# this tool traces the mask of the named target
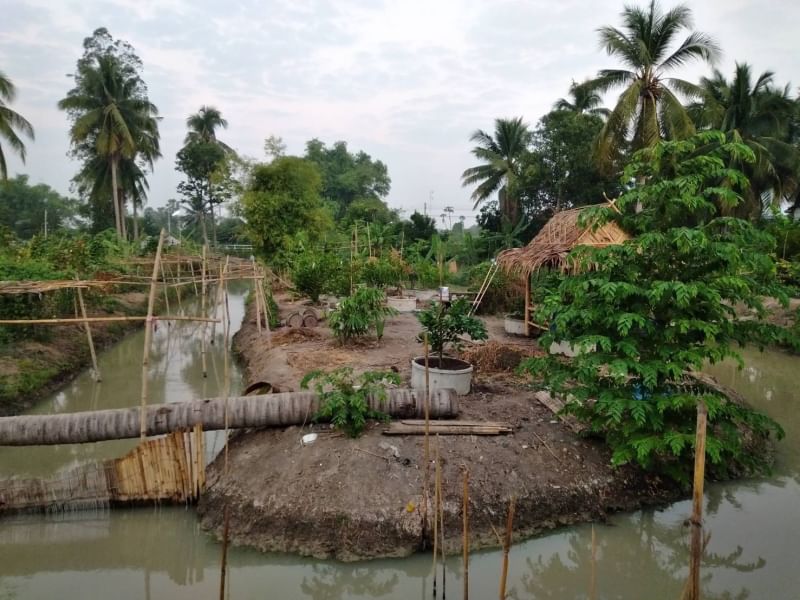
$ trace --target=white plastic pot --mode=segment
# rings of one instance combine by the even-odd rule
[[[471,379],[473,371],[473,366],[464,361],[450,357],[444,357],[445,366],[453,368],[441,368],[429,366],[429,383],[430,389],[445,388],[455,390],[457,395],[468,395],[471,388]],[[415,357],[411,363],[411,388],[419,390],[425,390],[425,357]],[[429,357],[429,365],[438,365],[438,357]]]
[[[416,310],[416,297],[412,296],[389,296],[387,299],[387,305],[401,313],[412,312]]]
[[[525,324],[524,320],[506,316],[504,319],[504,328],[506,332],[513,335],[525,336]]]

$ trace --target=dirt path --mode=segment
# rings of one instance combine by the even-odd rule
[[[423,531],[422,489],[426,474],[422,436],[383,436],[381,424],[373,424],[360,439],[349,439],[323,425],[310,424],[303,427],[251,431],[235,436],[229,447],[229,475],[224,478],[222,458],[209,468],[209,487],[199,506],[202,525],[220,535],[224,503],[230,503],[232,542],[261,549],[346,560],[407,555],[429,545],[429,532]],[[602,518],[610,511],[630,510],[676,498],[680,493],[668,483],[634,469],[610,469],[608,451],[599,442],[579,438],[533,397],[533,392],[511,374],[478,371],[470,395],[462,398],[460,419],[506,421],[514,426],[513,436],[442,436],[430,445],[440,449],[445,497],[445,529],[449,551],[460,548],[461,522],[461,487],[463,468],[469,469],[472,546],[477,547],[498,545],[491,526],[501,527],[510,495],[517,496],[516,539],[561,525]],[[385,339],[344,349],[337,345],[324,325],[309,331],[277,331],[272,336],[273,350],[267,350],[266,337],[258,337],[250,312],[234,343],[244,363],[248,381],[266,380],[285,390],[297,389],[302,375],[310,369],[350,365],[356,370],[396,368],[407,382],[411,358],[421,352],[415,338],[420,329],[414,315],[400,315],[387,324]],[[532,341],[513,339],[514,351],[534,352]],[[301,437],[312,430],[321,434],[315,444],[302,446]],[[497,332],[497,323],[490,323],[490,331],[505,344],[513,342]],[[282,302],[282,312],[297,308]]]

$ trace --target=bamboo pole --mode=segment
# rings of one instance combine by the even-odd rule
[[[512,495],[509,502],[505,535],[503,542],[503,556],[502,571],[499,592],[499,600],[506,600],[506,587],[508,572],[510,547],[512,543],[512,530],[516,498]]]
[[[707,426],[707,409],[702,400],[697,406],[697,415],[693,493],[691,525],[691,547],[688,592],[686,598],[690,600],[700,600],[701,596],[700,583],[700,564],[703,551],[702,528],[703,496],[705,463],[706,430]]]
[[[206,303],[207,289],[206,276],[207,246],[203,245],[202,251],[201,274],[201,312],[202,316],[206,317]],[[202,373],[203,379],[207,377],[206,335],[207,333],[207,323],[204,322],[201,329],[201,361]]]
[[[530,326],[531,300],[531,275],[529,272],[526,276],[525,297],[524,322],[524,332],[525,336],[530,336]]]
[[[439,529],[440,541],[439,545],[441,554],[442,568],[442,600],[445,600],[446,592],[446,559],[444,545],[445,540],[444,531],[443,489],[442,484],[442,472],[439,457],[439,438],[437,434],[436,441],[436,445],[437,469],[435,485],[438,489],[438,498],[437,517],[439,520]]]
[[[589,596],[590,600],[596,600],[597,596],[596,583],[596,554],[597,550],[596,539],[596,533],[594,524],[592,524],[591,533],[591,562],[590,587]]]
[[[469,494],[469,470],[464,465],[463,480],[463,504],[462,508],[463,526],[462,539],[463,561],[463,600],[468,600],[469,596],[469,523],[468,516]]]
[[[148,316],[110,316],[106,317],[98,317],[60,318],[20,320],[0,320],[0,324],[5,325],[57,324],[77,324],[103,322],[148,321]],[[153,315],[149,317],[150,320],[158,321],[179,320],[177,321],[220,322],[216,319],[190,316],[174,315]]]
[[[423,336],[425,369],[424,412],[424,460],[425,464],[424,479],[423,502],[424,509],[423,516],[423,529],[426,533],[429,529],[428,518],[428,511],[430,468],[430,443],[429,439],[430,427],[430,408],[429,361],[429,350],[428,333],[424,332]]]
[[[197,285],[197,281],[195,273],[194,265],[193,261],[189,260],[190,261],[187,261],[189,265],[191,276],[191,283],[193,284],[194,288],[194,294],[197,295],[198,291]]]
[[[227,572],[227,555],[229,532],[230,518],[228,502],[226,501],[224,509],[224,521],[223,530],[222,549],[221,570],[220,589],[219,600],[225,600],[226,570]]]
[[[160,265],[161,276],[163,283],[163,287],[165,303],[167,313],[171,312],[170,308],[168,282],[165,272],[163,262],[158,261],[160,262],[154,263],[154,270],[156,269],[155,265]]]
[[[251,260],[253,271],[253,293],[255,302],[256,312],[257,331],[260,338],[262,332],[260,303],[261,303],[260,295],[258,291],[258,284],[255,278],[255,258],[251,258]]]
[[[225,309],[223,312],[223,387],[224,409],[224,437],[225,441],[224,452],[224,471],[227,476],[228,470],[229,452],[228,447],[229,425],[229,393],[230,382],[228,352],[228,345],[229,325],[230,317],[228,311],[228,306],[227,285],[223,283],[223,298]],[[224,275],[224,270],[228,267],[227,260],[225,266],[221,268],[221,275]]]
[[[142,365],[141,399],[140,414],[140,435],[143,440],[147,433],[146,408],[148,397],[148,381],[149,359],[150,349],[153,331],[153,313],[155,301],[156,287],[158,275],[158,267],[160,263],[163,248],[165,233],[163,228],[160,233],[159,240],[154,261],[148,303],[148,309],[145,324],[145,332]]]
[[[434,492],[433,515],[434,513],[433,523],[433,562],[432,566],[433,574],[433,597],[437,598],[437,571],[438,549],[438,521],[439,493],[438,481],[440,474],[440,469],[438,447],[437,443],[435,458]]]
[[[93,379],[97,382],[101,382],[101,376],[98,365],[97,357],[90,326],[88,320],[85,304],[81,288],[77,286],[77,296],[86,333],[89,348],[92,362],[93,374]]]
[[[259,282],[258,287],[259,292],[261,295],[261,303],[264,315],[264,318],[267,336],[267,344],[269,349],[272,349],[271,340],[270,317],[267,305],[267,301],[263,287]]]

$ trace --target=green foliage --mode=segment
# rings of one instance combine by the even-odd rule
[[[307,296],[315,303],[319,301],[319,296],[323,293],[330,291],[332,277],[338,266],[336,257],[329,253],[321,253],[310,251],[300,255],[296,260],[292,270],[292,278],[296,289]]]
[[[379,160],[374,160],[362,150],[356,153],[349,152],[346,141],[337,141],[330,147],[316,138],[307,142],[304,158],[315,165],[321,175],[321,195],[334,205],[336,218],[342,218],[353,203],[364,200],[372,201],[355,208],[351,218],[363,218],[364,214],[377,210],[382,214],[386,214],[378,207],[383,203],[381,199],[389,193],[391,182],[386,165]]]
[[[295,157],[280,157],[266,165],[259,165],[253,170],[252,184],[242,197],[242,211],[247,223],[247,234],[262,256],[269,261],[291,244],[292,237],[304,230],[310,239],[321,237],[332,225],[330,216],[323,206],[320,194],[322,183],[317,167],[311,162]]]
[[[367,260],[361,271],[360,280],[372,287],[383,288],[393,285],[399,285],[402,278],[403,272],[400,264],[387,258],[373,258]]]
[[[377,399],[379,403],[385,402],[387,396],[385,386],[391,384],[400,384],[400,377],[392,372],[368,371],[355,378],[351,367],[342,367],[330,372],[312,371],[304,376],[301,382],[302,389],[309,389],[309,383],[314,382],[315,391],[319,395],[321,403],[319,412],[315,415],[314,419],[329,419],[335,428],[343,430],[349,436],[355,438],[361,434],[366,424],[367,419],[387,419],[386,414],[370,409],[368,400],[369,396]]]
[[[78,206],[76,200],[64,197],[45,184],[30,185],[28,175],[20,175],[0,185],[0,226],[5,226],[21,239],[28,239],[44,230],[46,212],[48,229],[52,232],[60,228],[69,226],[77,218]]]
[[[550,322],[552,330],[541,339],[545,348],[552,342],[567,341],[577,347],[595,347],[569,360],[550,355],[530,360],[524,367],[555,392],[567,395],[566,411],[586,422],[592,432],[603,435],[612,449],[614,465],[636,462],[644,468],[657,469],[683,482],[691,470],[696,405],[702,401],[709,407],[708,457],[719,472],[733,466],[755,466],[759,457],[749,452],[745,440],[783,434],[779,425],[765,416],[725,398],[694,380],[691,373],[729,357],[741,362],[736,344],[766,344],[781,340],[787,332],[758,320],[739,320],[734,307],[741,303],[763,316],[762,296],[772,296],[786,301],[785,290],[778,284],[773,259],[774,239],[745,221],[716,215],[717,206],[735,203],[748,180],[726,166],[731,156],[752,157],[745,146],[726,143],[719,133],[705,133],[682,142],[663,142],[637,153],[624,174],[628,180],[646,181],[623,195],[616,204],[625,216],[620,220],[639,235],[624,244],[602,248],[579,247],[572,253],[580,268],[576,274],[561,277],[560,283],[546,294],[536,314],[540,322]],[[611,209],[587,210],[586,224],[618,217]]]
[[[9,106],[16,96],[16,88],[7,75],[0,70],[0,138],[18,154],[24,163],[26,156],[26,148],[20,134],[33,140],[34,134],[32,125],[21,115],[13,110]],[[7,171],[6,154],[1,144],[0,147],[0,182],[5,182],[7,178]]]
[[[464,298],[458,298],[448,306],[442,303],[434,303],[428,308],[416,314],[423,327],[423,333],[427,333],[428,340],[432,352],[438,355],[441,363],[445,347],[449,346],[457,351],[461,348],[460,336],[467,333],[472,340],[484,340],[489,337],[484,323],[479,319],[469,314],[471,303]],[[422,333],[418,339],[423,340]]]
[[[342,300],[336,309],[331,312],[328,318],[328,323],[335,336],[343,344],[359,337],[367,335],[374,327],[379,341],[382,337],[386,318],[397,314],[396,310],[385,305],[386,298],[384,292],[375,288],[358,288],[353,295]]]

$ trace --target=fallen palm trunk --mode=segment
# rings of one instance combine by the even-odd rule
[[[49,415],[28,415],[0,418],[0,445],[14,446],[83,443],[140,437],[140,408],[132,408]],[[319,398],[314,392],[288,392],[276,394],[234,397],[227,399],[227,428],[280,427],[310,422],[319,409]],[[145,415],[146,435],[156,435],[191,428],[199,424],[206,431],[226,429],[226,399],[216,398],[196,401],[146,406]],[[370,408],[395,417],[417,417],[423,415],[424,393],[408,389],[388,389],[384,403],[373,397],[369,398]],[[457,397],[453,389],[432,390],[430,412],[432,417],[452,417],[458,414]]]

